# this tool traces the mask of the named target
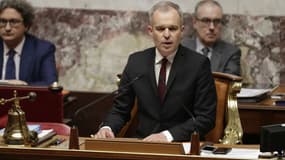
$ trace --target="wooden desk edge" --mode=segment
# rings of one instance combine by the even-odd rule
[[[168,160],[172,159],[183,160],[189,159],[191,157],[194,159],[203,160],[201,159],[217,160],[217,158],[212,158],[192,155],[176,154],[170,154],[148,153],[129,152],[107,151],[85,150],[84,147],[84,142],[81,146],[82,150],[78,150],[63,148],[42,148],[14,147],[0,146],[0,153],[1,157],[9,157],[11,156],[15,158],[20,158],[24,156],[37,157],[41,157],[56,158],[60,159],[69,157],[76,158],[83,158],[90,159],[88,158],[109,159],[141,159]],[[240,148],[249,148],[254,149],[258,148],[258,145],[232,145],[214,144],[217,146]],[[80,138],[81,140],[85,140],[87,138]],[[63,142],[68,144],[68,141]],[[225,159],[224,157],[219,159]]]

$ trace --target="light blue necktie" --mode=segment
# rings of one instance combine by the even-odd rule
[[[12,79],[16,79],[15,71],[15,67],[14,56],[16,52],[12,49],[8,52],[8,56],[9,55],[6,65],[6,69],[5,78],[7,80]]]

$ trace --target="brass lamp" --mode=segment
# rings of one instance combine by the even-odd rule
[[[3,137],[6,144],[13,145],[27,145],[31,144],[34,139],[38,136],[30,133],[27,126],[26,122],[25,113],[21,108],[19,104],[21,100],[28,99],[34,99],[36,98],[36,94],[34,92],[30,92],[29,95],[22,97],[17,97],[17,92],[18,91],[14,90],[14,97],[9,99],[0,98],[0,104],[3,105],[7,103],[8,102],[12,102],[12,107],[9,109],[8,114],[8,120],[4,133]]]

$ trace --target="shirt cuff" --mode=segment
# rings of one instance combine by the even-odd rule
[[[173,141],[173,137],[169,131],[167,130],[163,131],[162,134],[164,134],[166,137],[168,142],[172,142]]]
[[[110,126],[103,126],[99,129],[104,128],[106,128],[110,130],[111,132],[112,130]]]

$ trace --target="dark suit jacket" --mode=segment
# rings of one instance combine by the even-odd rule
[[[107,117],[103,124],[111,127],[114,132],[118,133],[121,128],[130,117],[130,112],[133,106],[135,98],[137,97],[138,103],[138,114],[139,122],[136,136],[142,138],[147,136],[152,133],[156,133],[165,130],[169,130],[175,141],[180,141],[189,140],[191,134],[194,130],[198,130],[202,136],[214,127],[215,123],[216,101],[216,92],[214,82],[210,68],[210,61],[205,57],[180,45],[176,55],[174,59],[167,83],[167,89],[164,102],[163,104],[160,103],[154,69],[155,64],[155,48],[150,48],[140,52],[137,52],[129,56],[128,62],[122,75],[120,86],[121,87],[127,84],[138,76],[142,76],[130,86],[121,90],[121,96],[119,96],[115,99],[113,108],[111,112]],[[194,118],[188,114],[193,114],[197,118]],[[187,113],[187,110],[191,112],[193,113]]]
[[[47,41],[41,40],[29,34],[26,34],[26,39],[23,48],[20,61],[20,64],[19,79],[24,81],[28,83],[30,85],[49,85],[55,81],[57,81],[57,76],[55,60],[55,46],[49,42]],[[0,39],[0,77],[2,77],[3,57],[3,52],[4,48],[3,45],[3,41],[4,40]]]
[[[213,51],[211,59],[211,68],[213,72],[219,72],[228,73],[236,75],[240,75],[240,64],[241,50],[233,45],[225,42],[226,41],[218,40],[213,47]],[[188,48],[195,50],[196,50],[196,38],[184,38],[181,44]]]

